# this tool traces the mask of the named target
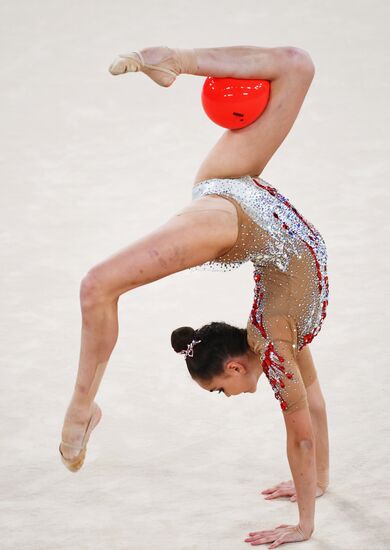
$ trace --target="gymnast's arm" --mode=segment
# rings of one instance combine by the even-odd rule
[[[287,451],[288,459],[296,491],[299,514],[299,525],[304,534],[310,537],[314,529],[314,520],[315,504],[317,480],[315,450],[315,438],[309,409],[306,404],[304,407],[292,412],[285,412],[283,413],[287,434]]]
[[[316,458],[317,480],[317,496],[322,496],[327,490],[329,483],[329,446],[326,405],[317,377],[314,382],[306,384],[307,398],[309,406],[311,418],[315,435]],[[307,373],[304,369],[305,365],[304,362],[301,369],[303,379]],[[307,345],[300,353],[309,352]]]

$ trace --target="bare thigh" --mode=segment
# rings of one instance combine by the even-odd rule
[[[299,112],[312,80],[314,74],[310,68],[302,67],[297,67],[286,71],[278,78],[272,81],[270,100],[262,116],[249,126],[236,130],[226,130],[204,160],[195,178],[195,182],[213,178],[234,178],[246,175],[255,176],[259,175],[275,152],[287,136]]]
[[[220,197],[202,197],[183,209],[158,228],[91,268],[85,279],[93,282],[94,294],[105,300],[114,300],[127,291],[216,258],[229,250],[236,241],[238,233],[238,220],[235,208],[229,201]]]

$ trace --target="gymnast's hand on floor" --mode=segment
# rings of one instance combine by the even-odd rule
[[[292,542],[297,542],[307,540],[311,537],[311,532],[305,532],[300,525],[291,525],[283,524],[273,529],[254,532],[249,532],[249,537],[244,540],[252,545],[252,546],[273,543],[267,548],[271,549],[275,548],[285,543]]]
[[[294,502],[297,500],[295,486],[293,480],[288,480],[290,481],[280,483],[271,488],[261,491],[261,494],[265,494],[269,495],[264,498],[266,499],[273,499],[281,497],[291,497],[289,501]],[[322,496],[324,494],[324,490],[317,485],[316,492],[316,497]]]

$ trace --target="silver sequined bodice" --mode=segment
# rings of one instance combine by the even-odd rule
[[[256,275],[255,302],[252,314],[252,321],[265,338],[267,316],[273,315],[274,311],[284,311],[285,315],[294,318],[297,324],[299,348],[310,341],[319,331],[328,301],[327,252],[324,240],[316,228],[298,212],[288,199],[276,189],[260,178],[245,177],[207,180],[194,185],[192,195],[194,200],[206,195],[219,195],[227,197],[238,204],[244,213],[240,221],[241,238],[229,253],[191,269],[231,270],[248,261],[253,263]]]

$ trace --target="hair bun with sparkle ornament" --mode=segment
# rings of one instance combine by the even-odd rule
[[[192,327],[180,327],[172,332],[171,337],[171,344],[174,350],[179,353],[192,356],[191,353],[193,354],[193,348],[196,344],[194,342],[198,341],[195,336],[196,332]]]

